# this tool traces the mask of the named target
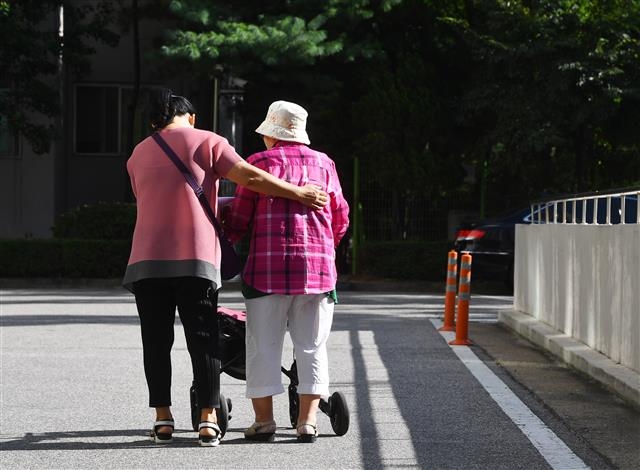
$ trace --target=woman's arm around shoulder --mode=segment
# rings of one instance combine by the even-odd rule
[[[241,186],[256,192],[272,196],[281,197],[294,200],[314,209],[322,209],[329,201],[329,196],[318,186],[309,184],[304,186],[296,186],[278,178],[242,160],[236,163],[226,174],[226,178]]]

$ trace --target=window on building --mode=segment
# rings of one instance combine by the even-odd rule
[[[148,134],[148,117],[146,113],[144,104],[147,99],[149,88],[140,89],[139,105],[132,122],[131,106],[133,105],[133,91],[131,87],[112,85],[88,85],[77,85],[75,89],[75,152],[81,154],[122,154],[130,151],[134,143],[139,141]]]

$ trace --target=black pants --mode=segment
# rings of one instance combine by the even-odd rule
[[[149,393],[149,407],[163,407],[171,405],[171,351],[174,340],[174,327],[176,306],[183,326],[187,345],[191,360],[198,402],[201,408],[219,408],[220,378],[220,362],[218,358],[218,337],[217,304],[218,294],[209,280],[193,277],[143,279],[134,283],[134,290],[138,312],[140,318],[143,347],[144,367]]]

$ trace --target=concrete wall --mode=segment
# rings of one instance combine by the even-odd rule
[[[577,339],[615,361],[635,371],[640,373],[640,225],[591,226],[542,224],[538,225],[518,225],[516,229],[516,244],[514,286],[514,308],[526,313],[562,332]]]

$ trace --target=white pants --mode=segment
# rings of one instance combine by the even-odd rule
[[[284,336],[288,326],[289,332],[293,343],[299,381],[297,389],[299,394],[329,395],[328,359],[326,345],[331,328],[334,308],[334,301],[325,294],[283,295],[274,294],[252,299],[245,299],[247,313],[246,332],[246,398],[259,398],[283,393],[281,365]]]

